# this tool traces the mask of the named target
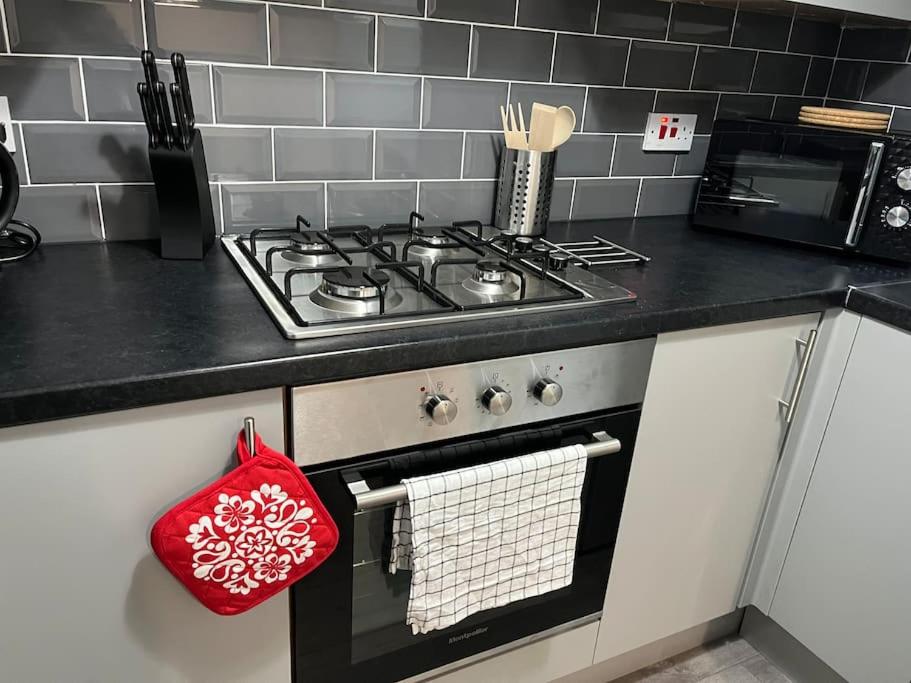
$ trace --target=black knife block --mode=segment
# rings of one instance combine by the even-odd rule
[[[161,257],[165,259],[202,259],[215,240],[215,223],[209,186],[207,168],[202,136],[195,128],[191,133],[191,142],[186,149],[181,149],[176,143],[169,149],[162,145],[149,149],[150,164],[156,190],[160,221],[161,247]]]

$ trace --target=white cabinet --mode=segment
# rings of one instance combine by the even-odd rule
[[[0,541],[0,681],[68,682],[253,681],[266,683],[290,681],[289,606],[283,594],[244,614],[232,617],[219,617],[200,605],[160,564],[149,547],[149,532],[154,520],[170,506],[233,467],[232,450],[244,416],[253,416],[263,439],[281,449],[284,437],[282,389],[133,410],[0,430],[0,499],[2,506]]]
[[[805,351],[797,343],[819,325],[817,314],[660,335],[656,347],[606,597],[594,661],[602,661],[708,621],[736,609],[750,554],[786,429],[778,399],[790,396]]]
[[[906,683],[911,677],[911,541],[911,406],[911,335],[865,317],[861,323],[819,453],[769,616],[851,683]]]
[[[805,4],[867,14],[904,20],[911,20],[911,3],[906,0],[800,0]]]

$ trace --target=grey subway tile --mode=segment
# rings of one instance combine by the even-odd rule
[[[570,180],[555,180],[551,201],[550,213],[549,217],[551,221],[568,221],[570,218],[574,181]]]
[[[845,27],[838,52],[839,57],[848,58],[888,61],[906,61],[911,47],[911,29],[904,25],[896,23],[891,25]]]
[[[278,69],[213,66],[217,120],[222,123],[285,124],[318,125],[323,124],[323,75],[318,72],[309,72]]]
[[[897,132],[911,133],[911,110],[896,108],[893,115],[890,128],[890,131]]]
[[[99,187],[102,211],[105,223],[105,237],[109,241],[156,239],[160,237],[160,225],[156,191],[154,185],[107,185]]]
[[[652,112],[656,94],[655,90],[634,90],[603,88],[589,89],[583,131],[589,132],[644,133],[648,113]]]
[[[786,122],[797,122],[800,108],[804,106],[823,106],[823,98],[791,97],[780,96],[776,98],[772,116],[774,120]]]
[[[19,177],[20,185],[26,185],[28,177],[24,163],[22,125],[14,122],[13,126],[17,153],[12,155]]]
[[[127,2],[107,0],[102,2],[74,2],[70,0],[6,0],[6,15],[12,52],[64,54],[90,54],[136,56],[143,45],[141,4],[137,2]]]
[[[555,34],[514,29],[474,26],[473,31],[470,76],[482,78],[497,78],[533,81],[549,81]]]
[[[669,39],[673,40],[703,44],[728,45],[732,34],[734,16],[735,12],[732,8],[679,3],[675,3],[671,18]]]
[[[679,178],[667,179],[643,178],[637,214],[641,217],[652,216],[679,215],[691,213],[699,183],[699,179]]]
[[[217,233],[224,233],[224,221],[219,190],[220,185],[214,184],[210,184],[210,199],[213,211],[213,216]]]
[[[336,73],[326,73],[326,124],[332,126],[367,126],[416,128],[420,126],[421,79],[416,77],[382,76]]]
[[[643,136],[622,136],[617,139],[612,172],[612,176],[645,176],[658,175],[667,176],[672,175],[675,161],[675,155],[667,152],[642,152]]]
[[[639,41],[632,41],[627,69],[626,86],[688,89],[691,81],[697,49],[695,46]]]
[[[557,177],[609,176],[615,140],[615,135],[599,135],[575,134],[557,150],[556,169],[555,173]]]
[[[663,40],[667,32],[669,15],[671,4],[660,0],[601,0],[597,31],[600,34],[659,39]]]
[[[700,90],[718,90],[732,92],[748,92],[757,56],[755,52],[748,50],[707,47],[699,47],[692,88]]]
[[[885,63],[871,63],[863,91],[863,100],[870,102],[878,102],[906,106],[911,105],[911,65],[905,65]]]
[[[526,116],[530,118],[532,104],[536,102],[552,106],[570,106],[576,114],[576,131],[581,129],[585,92],[584,88],[575,86],[543,85],[524,83],[513,83],[510,90],[510,101],[514,104],[521,103]]]
[[[372,183],[329,183],[327,187],[329,223],[330,227],[351,224],[379,225],[392,222],[399,223],[406,221],[410,212],[416,208],[416,183],[406,182],[374,182]]]
[[[484,130],[501,130],[503,126],[498,109],[506,102],[507,84],[498,82],[439,79],[427,78],[425,82],[423,124],[426,128]]]
[[[381,71],[412,74],[450,76],[466,76],[468,64],[469,27],[460,24],[392,17],[378,17],[378,36],[377,69]]]
[[[392,14],[399,14],[417,16],[423,16],[425,11],[425,0],[325,0],[325,7],[349,9]],[[310,4],[319,5],[319,0],[316,0]]]
[[[84,59],[83,66],[90,119],[104,121],[142,121],[142,116],[135,84],[145,80],[141,64],[138,59],[121,60],[99,59]],[[209,66],[190,63],[187,67],[195,115],[198,123],[212,123],[212,114]],[[169,62],[158,60],[158,69],[161,79],[173,83],[173,72]]]
[[[421,182],[419,204],[419,210],[428,221],[478,220],[488,225],[492,221],[496,189],[496,181],[465,181],[447,182]]]
[[[376,131],[376,178],[389,180],[429,178],[438,179],[459,177],[461,173],[461,166],[463,134],[456,132]]]
[[[522,26],[588,33],[594,33],[598,0],[561,0],[557,3],[553,0],[520,0],[518,10],[518,25]]]
[[[690,151],[685,153],[678,153],[674,176],[697,175],[701,176],[704,170],[709,146],[710,138],[706,136],[702,137],[695,137]]]
[[[101,223],[98,211],[98,204],[94,186],[81,186],[49,187],[34,186],[21,188],[19,202],[16,213],[17,217],[28,221],[39,228],[44,243],[100,241],[102,237]]]
[[[752,80],[751,91],[756,93],[801,95],[806,81],[810,63],[810,58],[805,56],[763,52],[759,52]]]
[[[812,57],[805,87],[804,94],[808,96],[826,96],[832,73],[834,63],[833,59],[818,57]]]
[[[739,119],[746,118],[771,118],[775,98],[772,96],[756,95],[721,94],[717,118]]]
[[[862,97],[870,66],[870,62],[856,61],[836,60],[829,88],[826,94],[830,97],[842,99],[858,99]]]
[[[610,179],[608,180],[577,180],[572,215],[572,220],[600,219],[632,217],[635,213],[640,180],[636,179]]]
[[[738,47],[754,48],[781,51],[786,49],[792,21],[793,10],[788,6],[786,11],[749,10],[743,7],[738,11],[734,31],[732,45]]]
[[[41,119],[64,120],[82,120],[84,116],[78,61],[74,59],[10,56],[1,56],[0,61],[0,92],[9,98],[12,118],[30,120]]]
[[[368,179],[372,177],[373,157],[373,131],[356,130],[305,129],[275,129],[276,166],[276,180],[331,180]]]
[[[267,63],[266,6],[259,4],[237,3],[224,0],[194,0],[193,4],[178,0],[145,2],[150,48],[160,53],[182,52],[188,59],[200,59],[263,64]]]
[[[319,67],[333,69],[374,70],[374,16],[347,12],[335,12],[326,10],[272,5],[270,9],[270,20],[273,64],[282,65]]]
[[[85,124],[73,123],[69,124],[25,124],[23,129],[32,183],[112,182],[149,181],[150,177],[147,147],[148,139],[144,125]]]
[[[272,180],[272,150],[270,130],[263,128],[216,128],[207,126],[199,128],[203,136],[210,180],[218,181]]]
[[[558,34],[554,58],[553,81],[565,83],[579,83],[591,85],[622,85],[631,41],[621,39]]]
[[[694,114],[698,116],[695,133],[710,133],[713,127],[719,95],[712,93],[666,92],[659,92],[654,109],[657,112],[673,114]]]
[[[502,134],[498,133],[466,133],[464,167],[464,177],[475,179],[493,179],[498,177],[500,158],[505,145]]]
[[[427,0],[427,6],[428,16],[433,18],[448,19],[476,22],[513,25],[515,16],[516,0]]]
[[[272,184],[236,185],[226,184],[222,185],[222,194],[224,222],[224,231],[228,233],[241,232],[245,233],[259,227],[292,227],[297,215],[301,215],[310,221],[312,228],[321,229],[325,227],[324,190],[324,183],[274,183]]]
[[[837,20],[816,16],[813,9],[806,8],[799,8],[793,23],[788,51],[825,56],[835,56],[841,33],[841,26]]]

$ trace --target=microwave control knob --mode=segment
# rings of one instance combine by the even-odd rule
[[[545,377],[537,381],[532,390],[535,398],[544,405],[550,407],[554,406],[559,403],[563,396],[563,390],[560,384],[549,378]]]
[[[911,213],[908,208],[902,205],[898,205],[891,208],[887,211],[885,219],[887,224],[894,229],[904,229],[911,221]]]
[[[488,388],[481,397],[481,401],[485,409],[495,416],[503,416],[509,411],[512,405],[512,397],[508,392],[499,386],[495,385]]]
[[[428,397],[424,404],[424,409],[428,416],[430,416],[434,423],[440,425],[447,425],[451,423],[455,420],[458,413],[458,405],[443,394],[436,394]]]
[[[896,176],[896,183],[900,190],[907,192],[907,191],[911,191],[911,167],[904,167],[899,170]]]

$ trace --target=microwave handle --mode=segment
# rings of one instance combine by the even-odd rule
[[[873,192],[872,188],[877,178],[885,147],[883,142],[872,142],[864,170],[863,178],[845,240],[844,244],[848,247],[856,247],[859,241],[861,228],[868,211]]]

